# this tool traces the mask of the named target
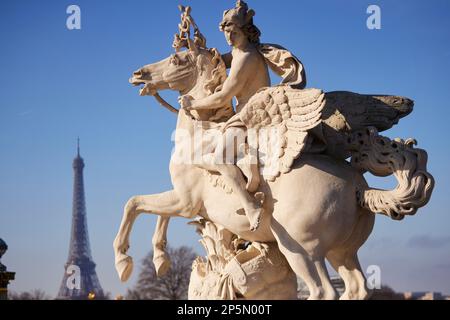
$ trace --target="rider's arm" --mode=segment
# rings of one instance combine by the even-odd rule
[[[238,61],[237,59],[233,60],[233,64],[231,68],[228,76],[223,85],[222,90],[211,95],[205,98],[197,100],[192,100],[191,105],[191,109],[216,109],[221,107],[239,93],[246,84],[248,75],[251,73],[252,62],[252,58],[250,57],[244,57]]]

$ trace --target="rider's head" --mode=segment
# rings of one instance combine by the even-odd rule
[[[223,18],[219,26],[221,31],[223,31],[228,43],[233,46],[240,46],[242,43],[247,41],[254,44],[259,44],[260,31],[253,23],[253,17],[255,13],[252,9],[248,9],[247,5],[243,0],[238,0],[235,8],[224,11]]]

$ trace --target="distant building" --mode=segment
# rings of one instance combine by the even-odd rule
[[[297,285],[298,283],[297,295],[300,300],[306,300],[309,296],[309,291],[304,281],[299,277],[297,277]],[[340,296],[344,293],[345,289],[345,285],[343,280],[338,276],[332,276],[330,277],[331,283],[336,290],[339,296]]]
[[[450,300],[450,296],[446,296],[439,292],[405,292],[404,295],[405,300]]]
[[[87,225],[84,188],[83,175],[84,162],[79,150],[79,143],[77,151],[77,157],[73,160],[74,178],[72,220],[71,237],[70,241],[69,252],[64,274],[57,299],[81,300],[104,299],[105,297],[103,290],[99,282],[95,269],[95,264],[93,261],[90,248]]]
[[[403,292],[405,293],[396,292],[388,286],[383,285],[380,289],[373,290],[371,297],[368,299],[375,300],[450,300],[450,296],[441,294],[440,292]],[[301,278],[297,277],[298,289],[298,298],[301,300],[306,300],[309,296],[309,291],[305,283]],[[338,276],[331,276],[330,279],[333,286],[336,290],[339,296],[343,294],[345,290],[345,285],[342,279]]]

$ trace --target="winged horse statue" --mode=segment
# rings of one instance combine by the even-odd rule
[[[159,215],[153,240],[154,260],[158,275],[163,275],[171,265],[165,252],[166,236],[170,217],[201,218],[219,225],[248,242],[276,243],[295,274],[303,279],[309,289],[311,299],[334,299],[338,297],[331,283],[325,264],[327,259],[345,282],[345,291],[340,299],[367,299],[370,294],[358,258],[358,250],[368,238],[373,228],[376,214],[382,214],[398,220],[415,213],[430,200],[434,184],[433,178],[427,171],[427,152],[414,147],[415,140],[388,139],[378,133],[390,128],[402,118],[412,112],[414,102],[406,97],[383,95],[365,95],[349,92],[325,92],[315,88],[298,89],[285,84],[260,89],[235,116],[229,104],[214,110],[199,110],[175,109],[159,96],[158,91],[170,89],[198,100],[219,91],[227,76],[225,63],[216,49],[206,48],[206,42],[186,8],[182,8],[184,17],[179,34],[175,36],[176,51],[168,58],[142,67],[131,76],[130,83],[141,86],[141,95],[152,95],[177,114],[175,150],[169,165],[173,189],[159,194],[132,196],[126,204],[120,228],[114,242],[115,262],[120,279],[124,282],[129,278],[133,268],[132,258],[127,254],[130,244],[129,237],[136,218],[143,213]],[[262,179],[254,192],[263,194],[262,205],[263,209],[259,227],[251,232],[250,224],[235,193],[228,188],[217,172],[209,171],[188,161],[179,161],[177,150],[185,150],[194,137],[196,128],[218,128],[223,131],[237,121],[257,136],[266,129],[271,133],[269,139],[278,143],[254,144]],[[369,187],[363,175],[366,171],[378,176],[394,175],[399,184],[392,190],[382,190]],[[311,132],[321,128],[323,144],[316,149]],[[194,40],[185,32],[191,25],[195,31]]]

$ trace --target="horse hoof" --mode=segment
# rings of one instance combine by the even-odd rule
[[[170,269],[171,263],[169,259],[164,255],[160,256],[154,257],[153,262],[155,267],[156,273],[158,277],[162,277],[167,274],[168,270]]]
[[[115,267],[120,279],[122,282],[126,282],[129,278],[130,277],[133,270],[133,261],[131,257],[123,254],[119,257],[116,260]]]

